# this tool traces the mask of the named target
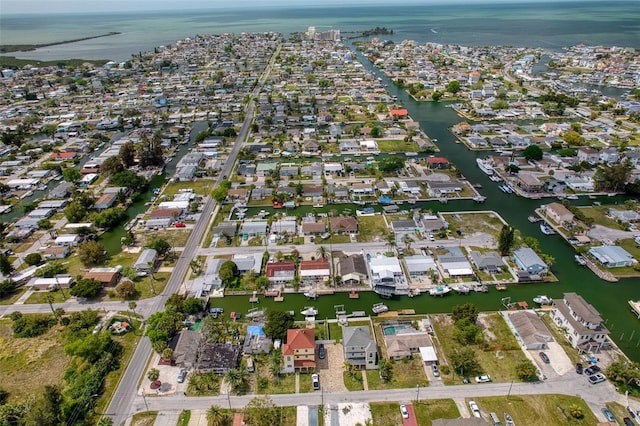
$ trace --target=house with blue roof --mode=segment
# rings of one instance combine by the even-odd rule
[[[608,268],[632,266],[639,262],[629,253],[621,247],[612,245],[605,245],[597,247],[593,247],[587,252],[602,265]]]
[[[518,268],[531,274],[536,275],[544,275],[548,273],[548,266],[537,254],[532,248],[524,247],[514,251],[512,257]]]

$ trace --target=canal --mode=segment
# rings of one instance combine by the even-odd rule
[[[627,300],[640,298],[640,279],[624,279],[616,283],[602,281],[586,268],[575,263],[573,248],[557,235],[547,236],[541,233],[537,224],[530,223],[527,218],[545,200],[531,200],[504,193],[477,167],[475,158],[487,154],[470,151],[462,144],[458,144],[448,128],[462,120],[452,108],[448,108],[444,103],[416,102],[403,91],[394,86],[390,80],[371,65],[368,60],[358,53],[361,63],[384,81],[391,95],[397,96],[399,104],[408,109],[410,115],[432,139],[436,139],[442,155],[456,165],[471,183],[482,183],[482,189],[478,191],[488,199],[480,205],[472,201],[451,202],[445,205],[435,202],[420,205],[435,211],[494,210],[524,235],[538,238],[542,250],[556,259],[551,269],[559,281],[555,283],[510,285],[506,291],[500,292],[493,290],[485,294],[455,295],[439,298],[422,295],[411,299],[406,297],[383,301],[392,309],[413,309],[418,313],[437,313],[450,312],[454,305],[467,302],[475,303],[481,310],[498,310],[504,308],[501,303],[502,297],[511,297],[511,301],[525,301],[531,305],[533,297],[542,293],[554,298],[561,298],[564,292],[575,292],[581,295],[600,312],[611,332],[611,336],[618,346],[633,360],[640,361],[640,333],[636,332],[640,326],[640,322],[630,311]],[[363,311],[370,315],[372,304],[381,301],[375,293],[360,293],[360,299],[349,299],[347,292],[328,296],[322,296],[315,301],[309,301],[302,295],[285,295],[285,302],[277,303],[270,299],[261,298],[260,303],[253,306],[249,303],[249,296],[231,296],[219,301],[212,299],[212,305],[219,303],[227,312],[234,311],[244,314],[250,307],[296,311],[296,319],[302,319],[300,311],[304,306],[313,305],[319,310],[318,319],[335,318],[335,306],[343,305],[346,312]],[[602,203],[623,202],[623,197],[605,198]],[[589,204],[594,201],[583,198],[573,203]]]

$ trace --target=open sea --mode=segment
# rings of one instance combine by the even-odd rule
[[[171,44],[180,39],[198,34],[207,34],[273,31],[285,34],[305,31],[310,25],[321,31],[332,28],[344,31],[357,31],[379,26],[394,29],[393,41],[408,39],[424,42],[452,43],[466,45],[502,45],[540,47],[553,50],[576,44],[640,47],[640,1],[589,1],[505,3],[494,4],[479,2],[469,4],[425,5],[394,3],[390,6],[269,7],[265,6],[250,8],[189,10],[54,15],[0,15],[0,44],[36,44],[82,38],[114,32],[122,34],[67,44],[47,47],[30,52],[14,52],[13,56],[43,60],[67,59],[71,58],[125,60],[133,53],[151,51],[154,47]]]

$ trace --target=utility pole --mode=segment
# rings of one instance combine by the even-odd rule
[[[419,402],[419,396],[420,386],[418,383],[416,386],[417,391],[416,398],[416,402]]]
[[[510,394],[512,389],[513,383],[514,385],[514,380],[512,380],[512,381],[509,388],[507,396],[507,400],[509,400]]]
[[[144,403],[146,408],[146,411],[149,411],[149,409],[146,398],[146,394],[144,389],[143,387],[141,394],[143,398]]]

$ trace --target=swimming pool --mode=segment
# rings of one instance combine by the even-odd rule
[[[393,325],[391,326],[387,326],[383,328],[383,332],[385,336],[389,336],[394,335],[400,330],[406,329],[408,327],[405,325]]]

